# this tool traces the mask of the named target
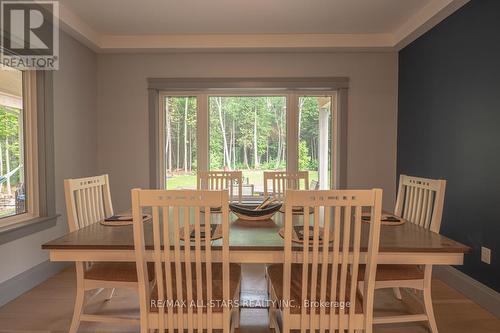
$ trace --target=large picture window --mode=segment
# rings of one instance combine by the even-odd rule
[[[240,90],[236,93],[225,90],[214,90],[173,93],[166,91],[160,93],[160,133],[159,166],[160,186],[169,189],[196,189],[196,171],[201,170],[242,170],[244,184],[252,188],[251,193],[259,194],[263,192],[263,171],[292,171],[305,170],[309,172],[310,188],[315,189],[336,188],[335,165],[338,161],[335,155],[338,138],[336,116],[336,91],[321,92],[309,91],[245,91]]]

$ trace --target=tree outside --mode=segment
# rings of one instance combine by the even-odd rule
[[[332,101],[332,96],[302,96],[298,98],[299,108],[299,137],[298,162],[300,170],[308,170],[310,180],[316,180],[320,182],[322,188],[330,188],[331,151],[332,129],[331,131],[332,117],[331,109]]]
[[[166,186],[170,189],[182,187],[196,186],[197,155],[196,132],[197,123],[196,122],[197,102],[196,97],[183,96],[181,97],[167,97],[165,101],[165,150]]]
[[[16,214],[16,207],[17,199],[24,201],[24,168],[23,161],[24,157],[22,153],[22,110],[11,107],[0,105],[0,217],[8,216]],[[24,212],[24,205],[22,205],[21,212]]]

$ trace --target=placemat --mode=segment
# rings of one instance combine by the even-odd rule
[[[299,234],[302,229],[303,231],[303,226],[294,226],[293,230],[292,231],[292,242],[303,244],[304,242],[302,238],[304,237],[299,237]],[[323,227],[320,227],[319,230],[320,235],[319,240],[319,244],[323,244],[323,240],[322,237],[324,233]],[[312,236],[313,230],[313,226],[308,227],[310,228],[309,243],[312,244],[313,242]],[[284,228],[279,229],[279,234],[284,240]],[[330,233],[329,238],[330,238],[329,242],[333,242],[334,233]]]
[[[385,225],[396,226],[406,223],[406,220],[400,217],[390,214],[383,213],[381,217],[381,225]],[[366,223],[370,223],[371,217],[370,215],[362,215],[361,220]]]
[[[109,217],[104,220],[101,220],[99,223],[106,226],[122,226],[129,225],[133,224],[133,219],[132,215],[114,215],[110,217]],[[147,220],[151,219],[151,215],[147,214],[143,214],[143,222],[147,221]]]
[[[211,240],[214,240],[222,238],[222,225],[220,224],[211,224]],[[190,240],[194,242],[195,240],[195,235],[194,237],[195,230],[194,225],[191,224],[189,227]],[[201,225],[200,226],[200,235],[201,241],[205,240],[204,234],[205,230],[205,225],[203,224]],[[184,241],[184,237],[185,233],[184,227],[181,227],[179,230],[180,235],[180,239]]]

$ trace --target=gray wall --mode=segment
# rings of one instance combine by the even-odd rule
[[[61,214],[56,226],[4,244],[0,246],[0,283],[5,281],[47,260],[48,252],[41,250],[41,244],[58,237],[67,232],[67,225],[64,198],[63,179],[95,174],[97,170],[97,102],[96,98],[97,62],[97,55],[78,42],[61,31],[60,50],[60,69],[54,73],[54,117],[55,183],[56,212]]]
[[[301,53],[256,53],[252,54],[230,53],[192,54],[100,54],[98,60],[98,171],[110,174],[113,199],[116,210],[128,209],[130,205],[130,189],[134,187],[149,188],[148,123],[146,78],[153,77],[296,77],[321,76],[345,76],[350,78],[348,128],[348,186],[354,188],[382,187],[384,191],[384,206],[389,209],[393,207],[395,195],[397,99],[397,53],[337,53],[333,54]]]

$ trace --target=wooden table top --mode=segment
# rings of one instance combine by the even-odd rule
[[[470,251],[469,247],[446,237],[410,223],[405,223],[397,226],[381,226],[380,247],[379,252],[392,252],[413,253],[417,252],[436,253],[466,253]],[[42,249],[57,250],[134,250],[132,225],[122,226],[105,226],[98,223],[89,226],[63,236],[42,245]],[[283,227],[284,215],[278,212],[272,220],[262,221],[244,221],[231,214],[230,233],[230,249],[237,251],[283,251],[283,240],[278,231]],[[146,221],[145,230],[145,242],[147,248],[152,248],[152,238],[151,223]],[[362,225],[362,251],[367,248],[369,226],[366,222]],[[215,241],[215,248],[220,241]],[[212,214],[216,220],[217,214]],[[303,217],[293,217],[299,220]]]

